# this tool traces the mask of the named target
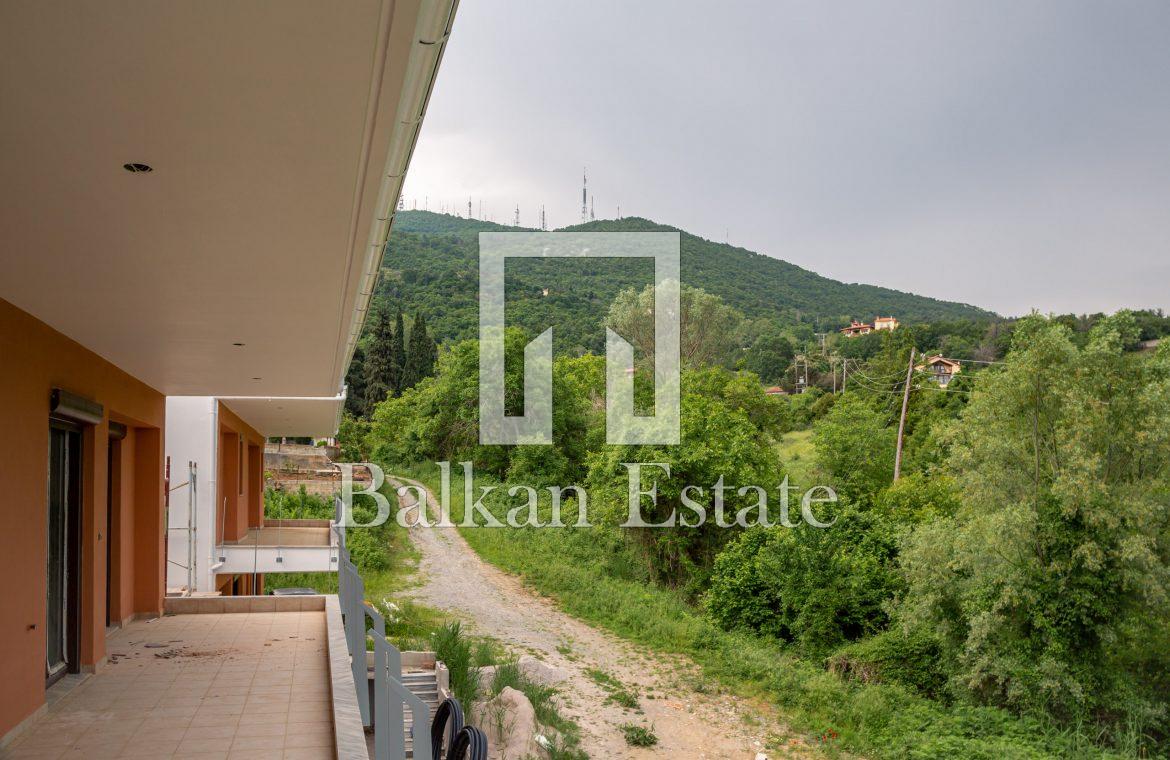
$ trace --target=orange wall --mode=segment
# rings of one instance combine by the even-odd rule
[[[236,540],[243,536],[249,527],[258,527],[262,525],[263,480],[262,475],[264,438],[259,432],[245,422],[224,403],[219,402],[218,417],[220,428],[219,432],[217,457],[219,464],[217,491],[217,512],[227,504],[226,520],[221,520],[226,540]],[[243,443],[242,456],[240,446],[241,439]]]
[[[46,587],[45,583],[49,413],[50,389],[58,387],[99,402],[106,408],[106,419],[84,431],[81,593],[81,665],[91,667],[105,657],[106,500],[108,421],[110,416],[132,428],[123,444],[119,482],[123,518],[115,523],[122,554],[117,580],[120,611],[126,614],[160,612],[163,595],[163,438],[165,399],[161,394],[6,301],[0,300],[0,510],[5,528],[0,537],[0,577],[6,578],[0,633],[0,738],[44,703]]]

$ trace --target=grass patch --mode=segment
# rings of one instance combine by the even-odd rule
[[[627,709],[635,710],[640,709],[637,692],[623,684],[617,679],[604,671],[595,668],[591,668],[586,671],[586,675],[605,690],[608,694],[606,701],[620,706]]]
[[[776,445],[776,449],[790,477],[790,486],[797,487],[801,493],[816,484],[816,470],[815,449],[812,439],[812,431],[810,429],[790,432],[783,435],[781,441]]]

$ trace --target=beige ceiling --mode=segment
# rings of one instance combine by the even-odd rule
[[[0,10],[0,296],[168,395],[273,396],[335,396],[339,391],[351,332],[378,223],[389,148],[396,141],[413,145],[415,127],[398,114],[403,92],[420,87],[406,73],[420,13],[432,0],[123,0],[115,2],[3,0]],[[126,162],[148,163],[154,172],[133,175],[122,168]]]
[[[302,397],[289,398],[239,397],[219,399],[234,413],[265,437],[301,437],[305,436],[330,437],[336,433],[345,397],[306,398]]]

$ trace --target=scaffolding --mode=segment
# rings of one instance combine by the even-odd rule
[[[168,470],[166,508],[167,542],[167,562],[187,571],[187,582],[183,591],[183,596],[191,596],[195,587],[197,564],[197,532],[198,528],[197,511],[197,495],[198,479],[197,462],[188,461],[188,480],[176,486],[169,486],[169,459],[167,465]],[[187,525],[171,526],[171,494],[182,488],[187,488],[188,496]],[[169,547],[172,530],[186,533],[187,556],[185,565],[170,558]]]

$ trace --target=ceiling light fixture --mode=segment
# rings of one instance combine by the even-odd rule
[[[153,168],[147,164],[134,162],[136,163],[127,163],[123,165],[123,168],[130,173],[148,173],[153,171]]]

